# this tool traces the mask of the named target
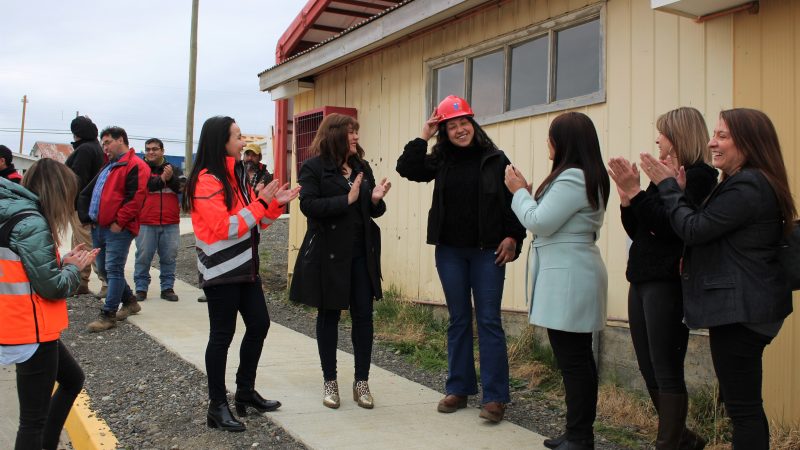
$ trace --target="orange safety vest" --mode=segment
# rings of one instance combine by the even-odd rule
[[[7,243],[0,243],[0,345],[11,345],[47,342],[59,339],[61,331],[68,327],[68,318],[66,300],[61,299],[52,300],[41,297],[34,291],[18,254],[11,250]],[[60,262],[60,256],[56,251],[56,260]]]

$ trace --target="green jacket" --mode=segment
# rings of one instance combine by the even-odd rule
[[[14,228],[9,237],[9,248],[19,255],[34,291],[44,298],[51,299],[62,299],[71,295],[79,286],[80,278],[77,266],[68,264],[61,267],[56,258],[56,246],[49,226],[42,214],[38,213],[21,220]],[[32,209],[40,212],[40,207],[37,196],[23,187],[4,179],[0,179],[0,225],[19,212]]]

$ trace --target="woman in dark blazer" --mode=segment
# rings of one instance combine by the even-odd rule
[[[793,202],[777,134],[772,123],[764,113],[749,108],[721,111],[719,122],[709,143],[713,165],[722,172],[721,181],[700,207],[690,203],[684,193],[686,174],[682,167],[677,173],[648,154],[642,154],[641,167],[658,187],[661,197],[669,211],[670,223],[685,245],[681,275],[684,298],[685,322],[689,328],[708,328],[712,359],[726,410],[733,423],[733,450],[760,450],[769,448],[769,429],[762,402],[762,358],[764,349],[777,334],[784,320],[792,311],[792,291],[776,256],[782,238],[789,233],[797,212]]]
[[[358,122],[350,116],[332,113],[324,119],[311,146],[311,151],[317,155],[303,163],[298,179],[300,186],[300,207],[307,220],[307,230],[296,261],[290,289],[290,299],[318,309],[316,329],[318,347],[324,378],[323,406],[336,409],[340,406],[337,378],[336,361],[339,322],[342,310],[350,309],[355,366],[353,397],[360,407],[370,409],[375,405],[368,384],[373,338],[373,299],[382,298],[380,262],[380,230],[372,219],[383,215],[386,209],[383,199],[392,185],[384,178],[378,185],[358,143]]]

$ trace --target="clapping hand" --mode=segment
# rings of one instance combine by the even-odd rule
[[[659,160],[648,153],[641,153],[641,166],[643,171],[650,179],[656,185],[668,178],[675,178],[682,191],[685,187],[686,181],[685,171],[682,165],[676,170],[669,155],[663,160]]]
[[[289,190],[289,183],[286,183],[278,189],[274,196],[278,203],[278,204],[282,206],[297,198],[302,187],[299,185]]]
[[[518,190],[524,188],[530,193],[532,192],[532,186],[529,184],[527,182],[523,175],[511,164],[508,164],[505,170],[505,183],[507,187],[512,194]]]
[[[353,204],[358,198],[360,190],[360,186],[362,182],[363,178],[363,173],[358,173],[355,179],[352,183],[350,190],[347,196],[348,201],[348,205]]]
[[[62,258],[62,265],[71,264],[76,266],[79,271],[92,264],[100,250],[99,248],[88,251],[83,248],[85,244],[79,244],[69,252]]]
[[[635,163],[631,163],[624,158],[620,157],[610,158],[608,173],[615,183],[621,201],[621,205],[625,207],[630,206],[630,200],[641,191],[640,180],[640,174]]]
[[[376,185],[372,192],[372,200],[373,204],[377,205],[385,196],[391,188],[391,182],[388,181],[387,178],[383,178],[380,183]]]

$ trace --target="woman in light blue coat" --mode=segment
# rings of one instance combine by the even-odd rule
[[[535,235],[529,257],[529,285],[532,289],[529,311],[530,323],[545,327],[565,385],[567,413],[566,433],[558,438],[545,440],[545,446],[562,450],[594,449],[593,423],[596,415],[597,389],[597,371],[592,351],[592,332],[603,329],[606,319],[607,273],[598,248],[595,244],[604,216],[610,188],[610,181],[603,162],[595,127],[589,118],[582,113],[570,112],[559,116],[550,124],[548,144],[553,165],[551,172],[532,195],[529,186],[519,171],[509,164],[506,170],[505,184],[513,194],[512,209],[522,224]]]

